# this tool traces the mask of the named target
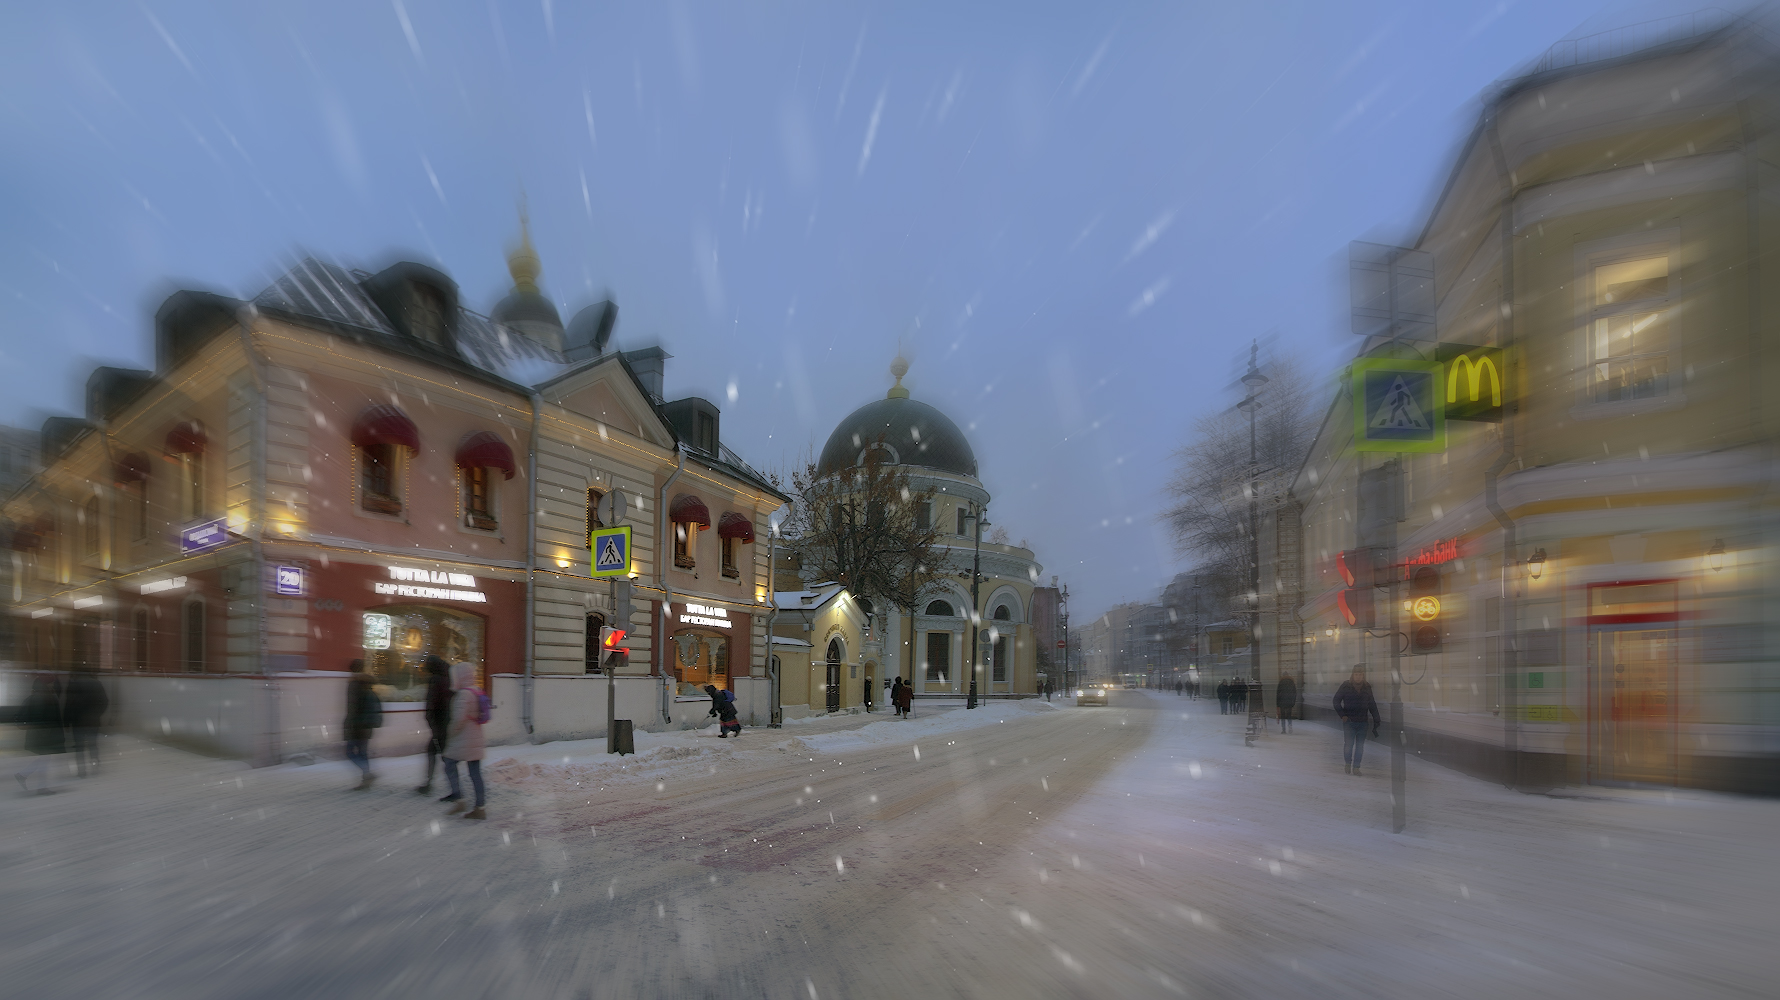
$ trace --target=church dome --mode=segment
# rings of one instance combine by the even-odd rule
[[[508,254],[509,270],[514,282],[513,291],[501,300],[491,312],[490,318],[554,350],[561,351],[564,347],[564,327],[557,309],[541,292],[537,282],[542,264],[530,239],[528,218],[521,213],[521,237],[519,245]]]
[[[971,445],[956,424],[942,412],[925,403],[913,400],[899,382],[907,366],[900,358],[892,370],[898,378],[888,397],[865,405],[844,418],[830,436],[817,462],[817,475],[826,475],[860,463],[868,449],[878,446],[888,452],[887,461],[896,464],[919,467],[975,478],[978,466]]]

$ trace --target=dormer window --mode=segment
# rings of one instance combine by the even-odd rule
[[[711,414],[701,411],[696,414],[695,446],[709,454],[716,454],[718,450],[716,420]]]
[[[432,286],[419,282],[410,284],[411,296],[409,314],[409,330],[415,338],[436,346],[447,346],[445,333],[447,314],[447,305],[445,296]]]

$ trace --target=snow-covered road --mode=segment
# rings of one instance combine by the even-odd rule
[[[1184,699],[1125,691],[1108,710],[998,702],[977,713],[923,706],[920,719],[821,719],[718,742],[713,732],[640,735],[638,757],[608,759],[599,743],[500,748],[490,754],[490,820],[463,822],[414,792],[415,760],[379,760],[380,785],[354,794],[342,762],[257,770],[121,740],[115,767],[64,795],[15,799],[0,815],[0,978],[10,995],[171,997],[1192,996],[1770,996],[1777,960],[1767,945],[1780,873],[1766,858],[1780,804],[1690,793],[1626,793],[1569,799],[1523,796],[1412,761],[1409,832],[1392,836],[1383,759],[1362,779],[1341,773],[1338,735],[1314,724],[1244,749],[1238,720]]]

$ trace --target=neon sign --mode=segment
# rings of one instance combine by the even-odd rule
[[[1454,538],[1438,541],[1421,549],[1415,554],[1400,564],[1404,566],[1413,566],[1436,565],[1451,561],[1459,557],[1459,539]]]
[[[719,607],[688,603],[682,606],[685,612],[679,616],[680,623],[720,628],[730,628],[732,624],[728,619],[727,609]]]
[[[477,586],[476,579],[471,575],[391,566],[387,569],[392,580],[444,585],[440,586],[414,586],[395,583],[373,582],[373,589],[378,595],[437,600],[449,600],[476,603],[486,603],[488,599],[484,593],[471,589]]]

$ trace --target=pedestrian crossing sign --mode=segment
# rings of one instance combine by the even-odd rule
[[[1352,371],[1352,397],[1355,419],[1355,450],[1360,451],[1406,452],[1440,452],[1446,450],[1445,401],[1441,379],[1442,367],[1438,362],[1387,358],[1366,358],[1355,360]]]
[[[611,578],[629,576],[631,557],[631,525],[597,528],[590,531],[591,576],[595,578]]]

